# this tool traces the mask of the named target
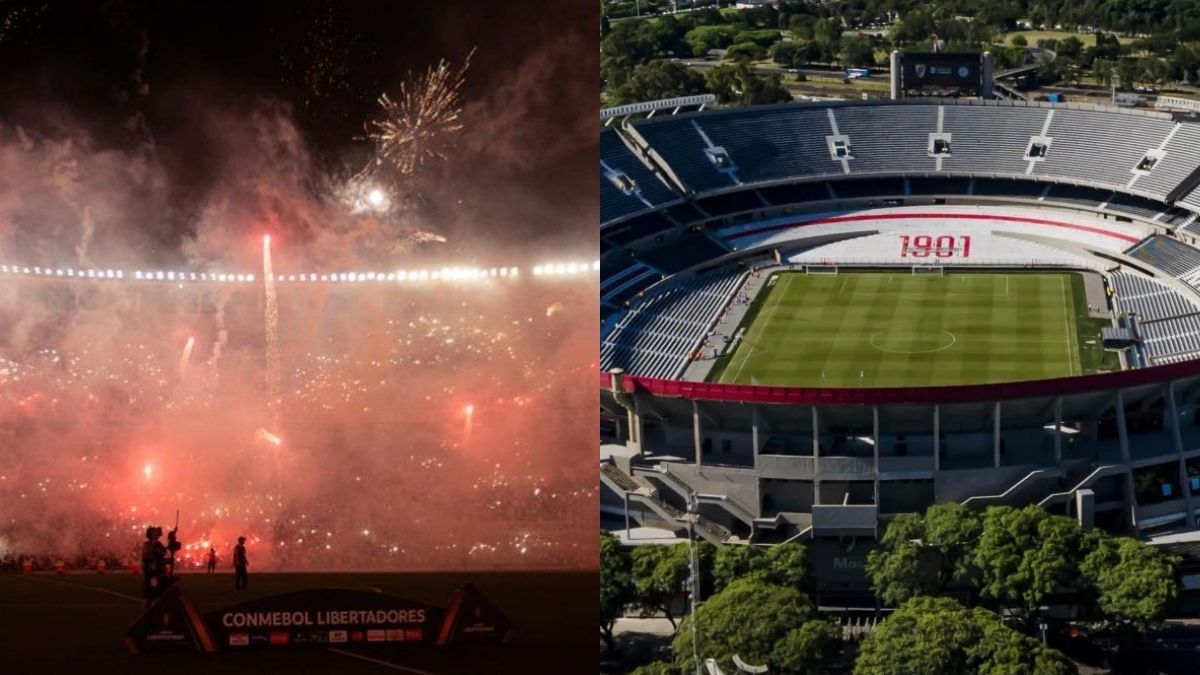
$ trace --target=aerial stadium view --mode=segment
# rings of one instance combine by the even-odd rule
[[[597,542],[579,523],[594,523],[597,488],[590,448],[595,426],[596,237],[591,124],[595,64],[568,47],[597,21],[594,8],[579,2],[549,9],[516,2],[483,16],[466,1],[416,7],[395,3],[49,3],[0,0],[0,616],[0,670],[11,673],[272,672],[528,672],[531,663],[589,664]],[[568,78],[558,65],[568,55],[583,69]],[[550,612],[537,591],[555,593],[557,606]]]
[[[1167,2],[809,2],[782,0],[725,7],[608,2],[602,17],[600,147],[601,228],[600,457],[602,671],[646,675],[709,673],[1183,673],[1195,670],[1200,419],[1200,93],[1196,86],[1200,7]]]

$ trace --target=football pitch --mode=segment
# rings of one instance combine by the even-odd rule
[[[992,383],[1060,377],[1120,366],[1112,355],[1102,351],[1098,328],[1107,322],[1087,317],[1082,278],[1079,273],[969,272],[917,276],[907,271],[845,272],[837,274],[778,273],[766,283],[739,329],[741,339],[713,370],[709,380],[725,383],[815,387],[895,387]]]

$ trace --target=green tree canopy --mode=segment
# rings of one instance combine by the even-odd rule
[[[944,593],[951,584],[970,582],[976,573],[971,557],[982,531],[982,523],[978,514],[957,503],[931,505],[924,515],[906,514],[896,517],[886,530],[878,548],[869,553],[866,570],[878,595],[889,603],[898,604],[916,595]]]
[[[982,596],[1010,609],[1021,611],[1027,616],[1032,615],[1049,594],[1060,588],[1070,588],[1077,577],[1083,539],[1083,532],[1076,522],[1066,517],[1051,515],[1035,504],[1019,509],[1006,506],[989,507],[983,515],[982,532],[973,554],[973,563],[980,571],[980,591]]]
[[[631,603],[634,597],[634,586],[632,578],[630,558],[624,552],[618,539],[608,532],[600,531],[600,620],[601,634],[610,650],[615,650],[615,645],[612,632],[615,621],[623,615],[625,606]]]
[[[614,98],[618,104],[655,100],[673,97],[707,93],[704,76],[680,63],[664,60],[657,60],[635,67],[624,84],[616,88]]]
[[[684,589],[689,576],[689,551],[686,542],[667,546],[652,545],[635,547],[632,552],[632,570],[635,583],[635,602],[645,609],[663,612],[673,627],[677,628],[671,608],[671,601]]]
[[[838,59],[842,64],[852,66],[868,67],[876,65],[873,45],[870,38],[852,35],[844,37],[841,42],[841,48],[838,54]]]
[[[709,91],[714,94],[720,103],[738,103],[744,105],[756,105],[792,101],[790,93],[784,88],[778,75],[759,77],[745,64],[718,66],[708,71],[705,76]]]
[[[725,59],[731,61],[742,62],[757,61],[766,58],[767,52],[764,48],[752,42],[744,42],[731,45],[725,52]]]
[[[1177,595],[1179,590],[1175,575],[1176,559],[1160,552],[1153,547],[1130,538],[1098,538],[1095,547],[1085,556],[1080,566],[1080,571],[1094,590],[1098,607],[1105,617],[1123,630],[1143,632],[1152,625],[1162,620],[1167,606]]]
[[[826,620],[819,617],[808,598],[795,589],[768,584],[753,578],[736,580],[698,608],[696,617],[689,616],[682,622],[673,642],[676,668],[682,672],[695,673],[692,645],[692,627],[698,623],[698,650],[701,659],[715,658],[727,673],[735,670],[731,660],[734,653],[749,663],[767,663],[773,673],[799,673],[793,665],[820,663],[829,654],[836,631],[817,626],[805,628],[808,623],[828,624]]]
[[[853,670],[855,675],[965,675],[977,673],[1059,675],[1076,672],[1072,664],[1059,653],[1001,624],[998,616],[982,608],[967,609],[951,598],[918,597],[907,601],[865,638],[860,646]]]

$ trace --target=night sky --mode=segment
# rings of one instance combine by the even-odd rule
[[[595,2],[323,2],[43,2],[0,0],[0,123],[67,137],[85,128],[94,149],[152,145],[170,191],[168,223],[146,224],[152,255],[163,245],[168,255],[181,238],[196,232],[195,216],[207,194],[229,169],[225,153],[238,150],[210,142],[213,113],[236,119],[269,105],[294,121],[321,176],[340,176],[362,164],[371,152],[362,140],[364,120],[376,111],[376,96],[396,87],[407,71],[419,71],[443,58],[456,64],[477,47],[464,89],[465,123],[457,153],[423,178],[438,189],[421,189],[423,217],[452,243],[437,255],[475,254],[484,235],[502,246],[537,243],[539,252],[568,249],[584,254],[594,248],[598,208],[594,172],[598,153],[595,130],[597,53],[594,47],[598,8]]]

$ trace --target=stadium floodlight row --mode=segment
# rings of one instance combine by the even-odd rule
[[[72,281],[120,281],[131,280],[139,282],[178,284],[241,284],[252,283],[262,278],[252,274],[236,274],[165,270],[142,270],[57,268],[1,264],[0,279],[4,276]],[[516,266],[486,268],[468,267],[445,267],[434,269],[356,272],[273,274],[270,279],[279,283],[333,283],[459,281],[482,281],[492,279],[514,279],[520,277],[521,269]],[[579,262],[546,264],[533,267],[531,271],[534,276],[590,276],[601,268],[598,260],[589,263]]]
[[[813,545],[862,539],[858,560],[891,517],[939,503],[1041,505],[1114,530],[1148,533],[1194,528],[1200,507],[1200,248],[1200,122],[1171,114],[1087,105],[922,99],[901,101],[794,104],[668,115],[609,124],[601,133],[601,510],[607,517],[680,532],[693,520],[700,535],[715,542],[769,543],[801,538]],[[696,517],[685,514],[691,496],[699,507]]]

